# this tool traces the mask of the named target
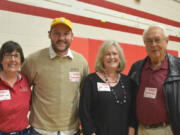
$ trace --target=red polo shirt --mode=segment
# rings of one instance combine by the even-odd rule
[[[164,82],[167,77],[169,69],[167,55],[165,59],[159,68],[154,70],[151,66],[150,63],[150,59],[148,59],[144,66],[142,71],[140,85],[137,95],[137,102],[136,100],[137,106],[137,117],[140,123],[143,124],[156,124],[161,122],[165,122],[168,120],[168,116],[167,111],[165,104],[165,98],[162,87]]]
[[[18,131],[26,128],[29,124],[27,116],[29,109],[30,105],[30,101],[31,91],[27,81],[25,77],[20,74],[18,75],[18,79],[12,88],[7,82],[6,82],[0,79],[0,131],[3,132],[7,132]]]

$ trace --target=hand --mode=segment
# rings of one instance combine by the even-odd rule
[[[128,135],[135,135],[135,129],[133,127],[129,127]]]
[[[92,133],[91,135],[96,135],[96,133]]]

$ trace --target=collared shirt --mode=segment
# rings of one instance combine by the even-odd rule
[[[59,56],[54,50],[51,45],[49,48],[49,54],[51,59],[56,58],[54,57]],[[61,57],[68,57],[72,59],[73,59],[73,57],[72,53],[70,49],[68,49],[68,53],[65,55]]]
[[[136,100],[137,106],[137,117],[140,123],[143,124],[154,124],[162,122],[166,122],[168,120],[168,116],[165,104],[165,99],[163,91],[163,87],[162,87],[164,82],[167,77],[169,69],[167,55],[165,59],[162,63],[161,66],[157,69],[153,69],[150,62],[150,59],[148,59],[143,68],[140,85],[137,95],[137,102]]]
[[[49,131],[41,129],[34,128],[34,130],[43,135],[73,135],[78,131],[74,129],[62,131],[55,131],[57,132]]]
[[[12,87],[5,81],[0,79],[0,131],[3,132],[8,132],[19,131],[26,128],[29,124],[27,116],[29,110],[30,102],[31,91],[27,81],[25,77],[20,74],[18,74],[18,79],[15,83],[13,87]]]

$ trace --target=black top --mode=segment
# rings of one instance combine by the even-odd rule
[[[79,112],[83,130],[84,135],[90,135],[94,132],[98,135],[127,135],[128,133],[128,128],[131,124],[132,127],[135,123],[134,119],[134,115],[130,115],[131,110],[133,112],[131,104],[132,105],[131,83],[128,77],[122,74],[120,80],[117,85],[116,85],[109,90],[101,90],[101,88],[100,87],[98,92],[98,84],[103,84],[108,85],[95,73],[91,73],[93,74],[88,75],[84,82],[84,83],[80,99],[80,105]],[[114,93],[112,91],[113,89]]]

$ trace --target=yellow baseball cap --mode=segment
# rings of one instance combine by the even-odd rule
[[[72,22],[69,20],[63,17],[59,17],[61,18],[54,18],[51,24],[50,30],[51,28],[52,30],[52,27],[58,24],[63,24],[67,26],[72,30]]]

